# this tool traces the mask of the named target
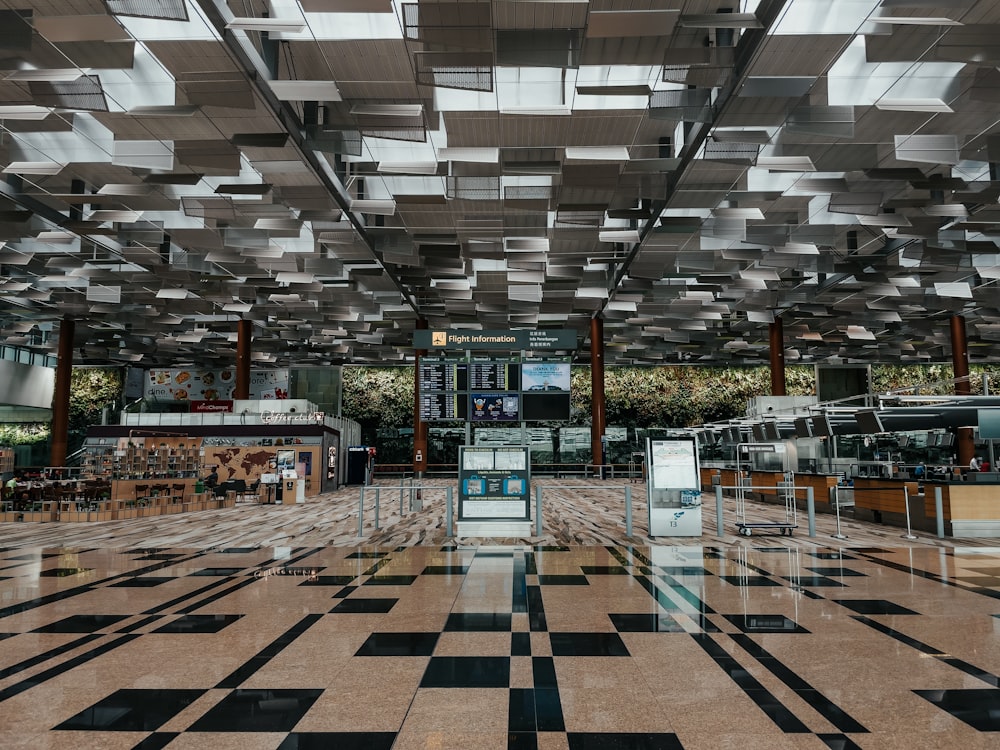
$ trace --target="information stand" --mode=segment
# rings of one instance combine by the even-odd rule
[[[651,537],[662,536],[702,536],[702,513],[697,441],[694,435],[660,439],[647,439],[646,449],[647,473],[647,494],[649,513],[649,532]]]
[[[530,535],[530,450],[528,446],[494,447],[464,446],[459,448],[458,536],[506,537]]]

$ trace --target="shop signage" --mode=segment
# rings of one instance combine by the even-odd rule
[[[322,423],[325,419],[325,412],[320,411],[299,413],[278,412],[266,410],[261,412],[260,416],[261,420],[265,424],[297,424]]]
[[[193,400],[188,403],[190,403],[190,411],[193,413],[209,413],[213,412],[230,413],[233,411],[233,400]]]

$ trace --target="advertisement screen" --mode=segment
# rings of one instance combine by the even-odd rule
[[[540,392],[570,392],[570,364],[566,362],[533,362],[522,364],[522,390],[527,393]]]
[[[470,397],[470,408],[469,415],[471,420],[479,422],[500,421],[520,421],[519,394],[495,393],[473,393]]]

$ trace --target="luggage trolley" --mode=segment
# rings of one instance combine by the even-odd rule
[[[779,497],[784,502],[785,514],[785,521],[770,521],[748,522],[746,516],[746,486],[750,485],[749,477],[738,476],[736,511],[737,522],[736,526],[740,534],[748,537],[752,535],[753,530],[779,531],[781,535],[791,536],[794,529],[798,527],[794,480],[794,475],[790,472],[785,472],[783,481],[779,481],[776,485]]]

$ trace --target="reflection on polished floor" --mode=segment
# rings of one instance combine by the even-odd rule
[[[671,546],[466,546],[454,543],[403,547],[5,548],[0,555],[0,747],[41,749],[234,748],[249,750],[371,749],[714,750],[721,748],[996,748],[1000,739],[1000,547],[809,547],[725,545]]]

